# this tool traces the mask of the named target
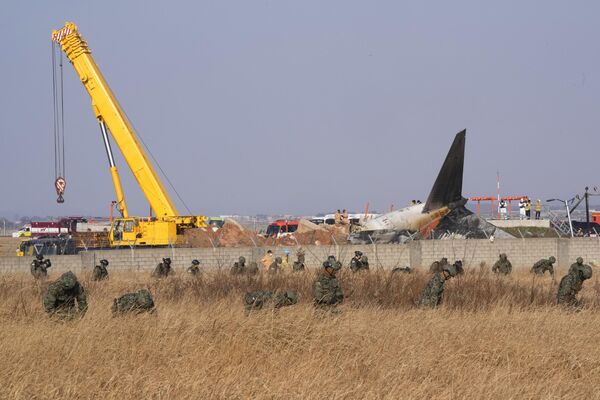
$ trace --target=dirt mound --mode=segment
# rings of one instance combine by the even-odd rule
[[[215,231],[210,228],[203,228],[189,229],[184,232],[186,244],[192,247],[232,247],[261,246],[264,242],[264,238],[258,235],[254,232],[244,227],[235,221],[227,219],[222,227]]]
[[[222,227],[216,232],[219,245],[224,247],[253,246],[260,246],[263,238],[256,234],[255,232],[244,227],[235,221],[227,219]]]
[[[342,227],[317,225],[307,220],[301,220],[297,231],[293,234],[277,238],[272,237],[266,238],[232,220],[227,219],[222,228],[214,231],[210,228],[187,229],[185,233],[186,244],[191,247],[236,247],[259,246],[273,246],[320,245],[327,245],[342,244],[346,243],[348,234],[347,227]]]
[[[298,228],[298,232],[294,235],[299,245],[322,245],[345,244],[347,241],[348,236],[347,227],[341,227],[329,225],[319,225],[311,224],[316,226],[318,229],[308,230],[301,232]]]
[[[215,240],[214,236],[215,232],[213,232],[211,228],[196,228],[194,229],[186,229],[184,233],[185,241],[188,246],[196,248],[213,247],[214,240]]]
[[[317,231],[321,230],[322,231],[326,231],[326,229],[324,226],[315,224],[305,219],[300,219],[296,233],[296,234]]]

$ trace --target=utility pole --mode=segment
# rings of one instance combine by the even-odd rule
[[[590,234],[590,226],[589,207],[589,195],[588,191],[589,189],[586,185],[585,190],[585,198],[586,226],[587,235],[589,238]]]

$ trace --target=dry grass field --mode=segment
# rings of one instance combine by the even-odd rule
[[[413,304],[428,276],[418,273],[391,277],[388,271],[354,275],[344,272],[340,278],[348,298],[337,314],[314,311],[310,297],[313,273],[252,279],[234,277],[216,272],[194,281],[180,272],[177,277],[155,282],[146,272],[112,273],[109,282],[92,283],[87,274],[78,274],[88,294],[89,310],[83,320],[67,323],[48,320],[41,307],[42,288],[28,274],[0,275],[0,398],[5,399],[437,399],[583,399],[600,398],[600,286],[594,277],[584,284],[585,309],[577,313],[555,307],[556,284],[548,276],[534,279],[525,271],[505,280],[475,269],[447,285],[444,306],[434,310],[418,310]],[[267,310],[244,315],[241,297],[245,291],[265,288],[298,290],[302,296],[300,304],[275,311]],[[147,286],[155,296],[157,314],[112,318],[109,309],[115,296]]]

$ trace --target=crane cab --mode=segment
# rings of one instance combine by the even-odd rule
[[[110,242],[112,247],[135,246],[165,246],[177,244],[178,240],[177,230],[177,226],[174,222],[158,220],[151,218],[119,218],[114,220],[110,233]]]

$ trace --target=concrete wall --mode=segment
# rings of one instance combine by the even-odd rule
[[[15,238],[3,236],[4,237],[0,237],[0,257],[5,256],[11,256],[16,254],[16,249],[17,249],[22,238]]]
[[[483,261],[490,267],[501,252],[507,253],[515,268],[529,268],[535,261],[552,255],[556,257],[559,265],[564,267],[571,264],[577,256],[583,256],[586,262],[593,262],[600,265],[600,238],[540,238],[538,239],[508,239],[491,242],[487,240],[431,240],[417,241],[402,245],[385,245],[303,246],[306,250],[306,263],[309,268],[316,268],[330,254],[334,254],[347,266],[355,250],[360,250],[369,256],[371,267],[390,269],[397,266],[427,267],[432,261],[446,256],[449,260],[462,259],[467,267],[476,267]],[[174,268],[181,270],[188,267],[193,258],[201,259],[201,264],[210,267],[229,267],[240,256],[245,256],[248,261],[258,261],[264,255],[268,248],[243,247],[239,248],[194,249],[186,248],[120,250],[83,252],[73,256],[51,256],[54,271],[72,271],[90,270],[101,258],[107,258],[110,262],[110,270],[152,270],[161,259],[168,256],[172,259]],[[8,256],[0,258],[0,272],[28,271],[32,258]],[[273,248],[275,255],[283,255],[284,248]],[[294,248],[290,248],[292,254],[290,258],[294,259]]]
[[[501,220],[489,219],[488,222],[497,227],[504,228],[534,227],[539,228],[550,228],[550,221],[546,219],[534,220],[536,219],[526,220],[513,219],[511,220]]]

